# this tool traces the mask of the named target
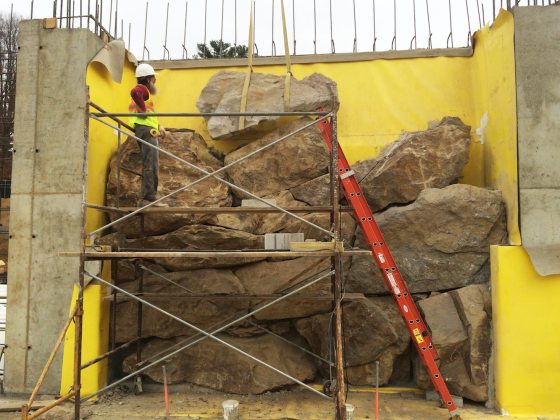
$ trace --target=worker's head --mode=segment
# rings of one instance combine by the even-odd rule
[[[143,85],[147,87],[152,94],[156,94],[157,90],[155,85],[156,81],[156,77],[157,73],[156,73],[151,65],[144,63],[138,65],[135,73],[138,83]]]

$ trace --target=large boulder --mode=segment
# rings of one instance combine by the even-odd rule
[[[392,298],[380,297],[359,300],[343,305],[343,319],[345,360],[348,367],[356,367],[352,372],[353,382],[361,385],[367,378],[371,378],[371,368],[363,366],[373,363],[377,360],[383,361],[380,365],[381,370],[380,379],[382,384],[387,382],[392,372],[394,359],[406,350],[409,342],[408,333],[396,306]],[[331,314],[322,314],[296,320],[296,329],[307,341],[314,352],[328,360],[329,355]],[[359,370],[366,370],[365,374]],[[366,374],[369,368],[370,375]]]
[[[391,204],[411,202],[417,198],[421,191],[427,188],[442,188],[457,180],[469,159],[470,143],[470,126],[464,125],[459,118],[445,117],[438,123],[432,124],[426,131],[410,132],[404,133],[399,140],[393,143],[377,157],[375,165],[361,182],[363,193],[373,211],[381,210]]]
[[[490,324],[491,320],[491,298],[487,285],[472,285],[447,293],[440,294],[418,302],[419,306],[431,331],[433,340],[440,357],[440,368],[452,393],[476,401],[488,401],[488,385],[489,359],[491,352]],[[418,385],[425,389],[429,389],[431,385],[429,378],[418,360],[416,364],[416,377]]]
[[[326,173],[329,165],[329,156],[328,149],[316,124],[281,142],[239,164],[227,169],[227,173],[235,184],[257,195],[266,196],[294,187]],[[284,125],[276,130],[249,144],[226,155],[225,161],[226,165],[310,123],[311,119],[301,118]],[[234,189],[234,194],[244,198],[244,194]]]
[[[465,286],[474,283],[482,283],[488,280],[489,273],[488,269],[489,245],[501,243],[506,233],[505,211],[500,192],[462,184],[455,184],[442,189],[425,189],[415,202],[406,206],[392,207],[376,215],[376,219],[397,264],[411,292],[424,292],[446,290]],[[371,257],[352,257],[347,291],[351,292],[372,293],[385,293],[387,289],[380,274]],[[358,228],[355,246],[362,248],[367,247],[361,232]]]
[[[115,233],[107,235],[101,238],[98,243],[112,246],[116,250],[124,250],[129,249],[151,251],[197,251],[214,250],[218,251],[237,250],[264,250],[264,237],[237,230],[214,226],[196,224],[184,226],[174,231],[162,235],[137,238],[126,238],[124,234]],[[198,256],[194,258],[170,257],[152,258],[154,262],[170,271],[180,271],[200,268],[225,267],[240,265],[261,260],[259,257],[232,257]]]
[[[247,300],[231,300],[225,301],[217,295],[232,294],[242,294],[246,290],[231,270],[202,269],[190,271],[166,273],[162,275],[176,284],[171,283],[158,276],[145,274],[143,281],[143,293],[147,294],[145,298],[157,306],[200,328],[207,329],[214,326],[230,317],[239,317],[248,311],[251,302]],[[154,309],[144,305],[142,309],[142,337],[151,337],[169,338],[177,336],[189,336],[194,334],[195,330],[169,317]],[[127,342],[137,336],[137,303],[127,298],[119,298],[117,308],[116,338],[118,342]],[[138,282],[134,281],[122,285],[128,292],[138,293]],[[208,295],[208,297],[190,298],[191,294]]]
[[[289,190],[295,199],[304,202],[309,205],[314,206],[325,206],[331,204],[331,183],[330,174],[326,174],[313,179]],[[356,162],[356,163],[351,166],[358,184],[365,178],[376,164],[376,158],[371,158]],[[343,200],[344,196],[341,191],[340,199]]]
[[[187,382],[224,392],[240,394],[257,394],[295,384],[292,380],[224,345],[208,337],[203,341],[168,359],[165,363],[169,384]],[[243,338],[219,334],[218,338],[258,358],[301,381],[311,380],[315,377],[316,367],[313,359],[303,351],[271,335]],[[177,337],[170,340],[152,339],[144,347],[142,355],[144,359],[167,349],[171,346],[183,341],[186,337]],[[159,365],[146,370],[145,374],[155,381],[163,383],[162,370]],[[136,355],[131,355],[123,362],[123,370],[128,373],[134,370],[136,362]]]
[[[106,202],[108,206],[137,207],[140,200],[142,166],[142,157],[139,143],[134,138],[128,138],[121,147],[120,154],[120,176],[117,169],[119,156],[117,152],[111,159],[107,185]],[[169,133],[169,140],[160,143],[160,147],[184,160],[210,172],[217,170],[223,166],[221,162],[211,154],[203,138],[194,131]],[[212,207],[231,206],[232,200],[228,186],[212,177],[168,198],[165,202],[172,207]],[[198,223],[208,219],[208,216],[166,213],[146,213],[143,217],[143,224],[140,216],[135,217],[114,226],[116,230],[129,234],[143,233],[149,235],[155,235],[170,232],[188,223]],[[165,195],[202,177],[204,174],[160,152],[159,157],[159,178],[158,195]],[[123,215],[112,215],[113,219]]]
[[[290,101],[289,106],[285,107],[285,77],[259,73],[252,73],[247,96],[246,112],[273,113],[288,111],[316,111],[319,107],[330,111],[337,100],[336,83],[321,74],[313,74],[300,81],[291,77]],[[200,112],[215,113],[231,113],[240,112],[242,92],[246,73],[230,71],[221,71],[212,76],[203,90],[196,104]],[[207,125],[210,135],[215,139],[224,138],[247,131],[260,131],[268,129],[281,118],[274,116],[249,116],[245,118],[245,130],[239,130],[239,117],[225,117],[213,117],[207,118]]]
[[[274,213],[242,213],[217,214],[205,223],[213,225],[226,227],[260,235],[277,232],[281,231],[291,220],[293,217],[285,213],[276,212]],[[305,203],[295,200],[289,191],[285,190],[272,195],[262,197],[270,201],[283,208],[294,207],[306,207]],[[263,208],[266,205],[262,204]],[[303,214],[297,213],[301,216]]]

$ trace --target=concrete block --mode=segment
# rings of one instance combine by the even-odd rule
[[[272,233],[270,234],[265,234],[265,250],[290,250],[290,242],[304,242],[304,233]]]
[[[241,203],[241,207],[269,207],[264,203],[258,200],[254,199],[243,199]],[[265,201],[274,205],[278,205],[277,204],[275,199],[268,199],[270,200],[265,200]]]

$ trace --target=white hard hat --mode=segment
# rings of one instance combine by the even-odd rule
[[[151,65],[144,63],[142,63],[137,66],[135,74],[136,78],[151,76],[155,76],[157,74],[154,70],[154,69]]]

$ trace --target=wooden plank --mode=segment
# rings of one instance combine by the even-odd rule
[[[114,258],[210,258],[215,257],[248,258],[246,257],[255,258],[284,257],[290,258],[293,257],[318,257],[316,258],[330,257],[334,255],[334,251],[309,251],[305,252],[283,251],[210,251],[160,252],[139,251],[135,252],[86,252],[82,255],[89,260]],[[371,252],[367,250],[351,250],[340,252],[342,254],[351,256],[366,255],[371,255]],[[63,257],[81,257],[80,252],[61,252],[56,255]]]
[[[331,241],[331,242],[309,241],[305,242],[290,242],[290,251],[295,252],[308,252],[330,250],[335,250],[335,242]]]

